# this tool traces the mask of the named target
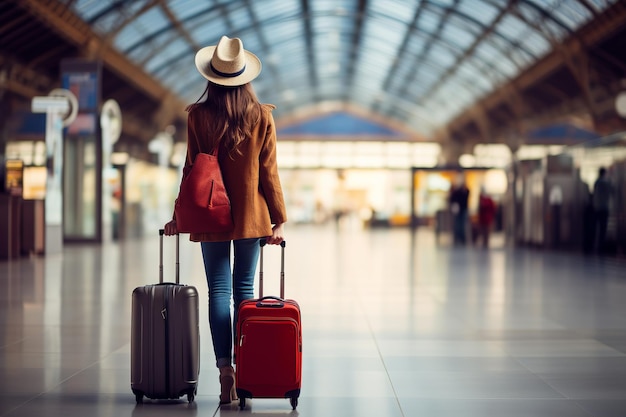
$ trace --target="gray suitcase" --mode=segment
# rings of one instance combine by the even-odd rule
[[[138,404],[142,402],[144,396],[151,399],[177,399],[185,395],[190,403],[196,395],[200,363],[198,293],[195,287],[179,284],[179,236],[176,234],[176,283],[163,283],[163,240],[164,230],[160,229],[160,239],[159,284],[148,285],[135,288],[132,295],[131,352],[131,388]]]

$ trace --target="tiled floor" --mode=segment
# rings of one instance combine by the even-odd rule
[[[205,301],[201,303],[202,370],[197,401],[149,401],[138,407],[130,390],[130,297],[133,288],[157,280],[158,237],[116,244],[65,247],[63,255],[0,262],[0,417],[195,416],[225,415],[378,417],[415,416],[442,417],[503,416],[626,417],[626,265],[621,261],[531,250],[456,248],[435,245],[432,233],[420,229],[415,235],[407,230],[336,230],[332,227],[289,226],[286,263],[287,296],[299,300],[303,311],[304,345],[303,387],[297,411],[292,412],[287,400],[251,399],[243,412],[235,405],[218,407],[218,381],[211,351]],[[184,282],[196,285],[204,296],[206,289],[198,246],[181,239],[181,266]],[[271,247],[266,253],[266,293],[276,293],[279,250]],[[166,239],[166,254],[172,255],[173,239]],[[172,263],[166,264],[166,276],[173,273]]]

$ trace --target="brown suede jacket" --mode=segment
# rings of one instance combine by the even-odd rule
[[[229,155],[227,150],[219,147],[219,161],[226,189],[230,198],[234,227],[233,231],[226,233],[191,233],[190,241],[221,241],[272,236],[272,225],[287,222],[287,215],[276,160],[276,131],[272,113],[274,106],[263,104],[260,121],[254,130],[254,134],[240,145],[241,154]],[[211,117],[210,110],[202,106],[194,106],[188,113],[188,146],[185,167],[190,166],[199,152],[210,153],[209,142],[202,131],[200,120]]]

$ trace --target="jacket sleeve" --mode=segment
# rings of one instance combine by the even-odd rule
[[[278,172],[276,153],[276,132],[273,117],[268,111],[268,121],[266,129],[265,136],[259,157],[259,169],[260,185],[268,206],[271,222],[274,224],[286,223],[287,219],[286,211],[282,189]]]

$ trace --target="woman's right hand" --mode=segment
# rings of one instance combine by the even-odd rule
[[[276,224],[272,229],[272,235],[266,239],[267,244],[276,245],[278,245],[282,243],[284,239],[284,233],[283,224]]]
[[[177,225],[175,220],[170,220],[164,227],[164,234],[168,236],[174,235],[178,234]]]

